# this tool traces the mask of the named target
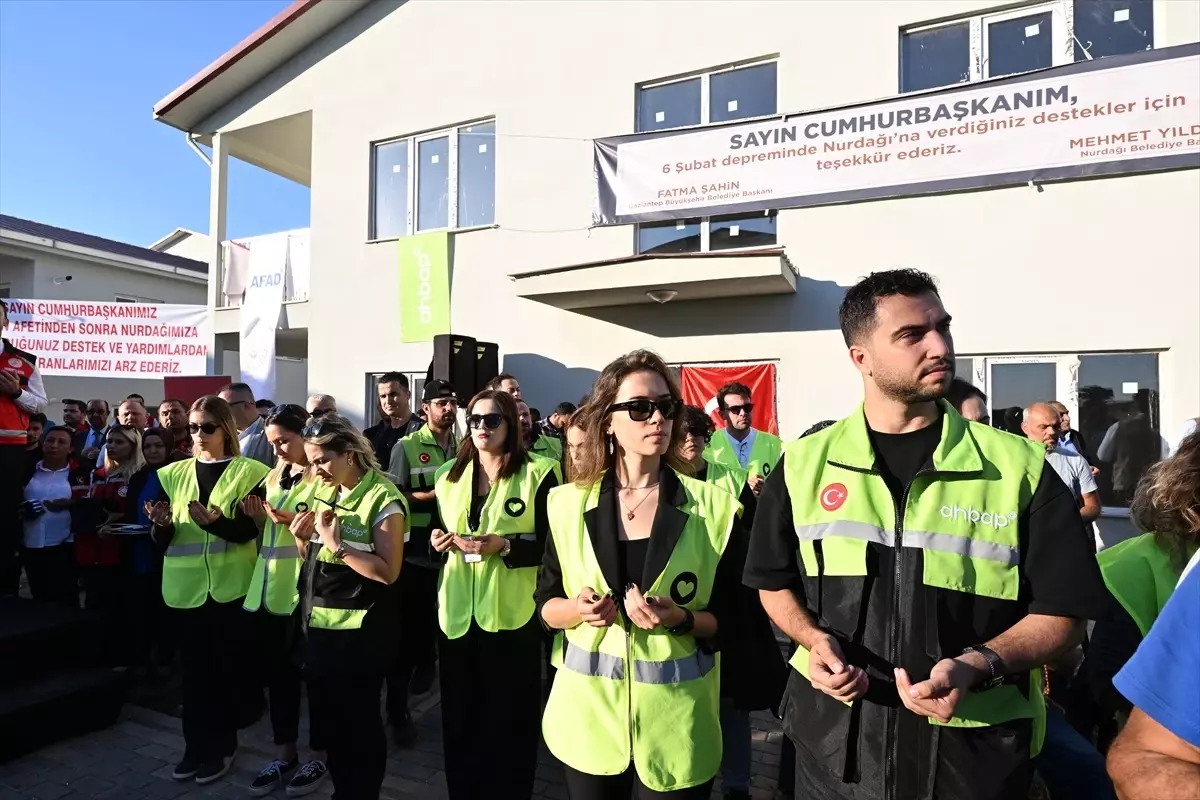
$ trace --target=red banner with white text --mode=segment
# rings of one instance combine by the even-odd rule
[[[746,385],[751,391],[751,400],[754,407],[752,421],[753,427],[778,436],[778,425],[776,399],[776,368],[774,364],[756,364],[705,366],[681,366],[680,371],[680,381],[684,401],[688,404],[703,408],[715,422],[718,428],[724,428],[724,422],[719,413],[717,391],[728,384],[739,383]]]

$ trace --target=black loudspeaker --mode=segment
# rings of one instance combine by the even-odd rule
[[[476,391],[482,390],[488,382],[498,375],[500,371],[498,348],[498,344],[480,341],[476,343],[477,357],[475,367]]]
[[[476,340],[472,337],[450,334],[434,336],[434,357],[427,374],[427,380],[435,379],[449,381],[454,387],[456,393],[463,403],[477,392],[476,379]]]

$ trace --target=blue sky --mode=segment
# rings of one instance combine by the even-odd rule
[[[289,0],[0,0],[0,212],[145,246],[179,226],[205,232],[208,225],[208,168],[185,143],[184,134],[152,119],[152,105],[286,7]],[[231,159],[228,229],[231,238],[309,225],[308,188]]]

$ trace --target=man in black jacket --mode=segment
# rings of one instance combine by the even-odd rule
[[[363,434],[371,442],[378,460],[384,473],[388,471],[392,449],[401,438],[421,428],[424,423],[412,413],[410,385],[407,377],[399,372],[386,372],[377,379],[377,396],[382,416],[380,422],[366,429]]]

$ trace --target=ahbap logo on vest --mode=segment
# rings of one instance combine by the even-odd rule
[[[356,541],[362,541],[366,539],[368,532],[364,525],[358,524],[358,520],[339,515],[340,528],[343,539],[350,539]]]
[[[512,497],[507,500],[504,505],[505,512],[510,516],[517,517],[521,516],[524,512],[526,508],[525,502],[520,498],[516,497]]]
[[[419,461],[423,464],[428,464],[430,461],[430,455],[427,453],[420,453],[418,457]]]
[[[972,526],[979,525],[996,529],[1006,528],[1009,524],[1017,519],[1017,512],[992,512],[986,511],[982,512],[972,507],[953,506],[941,506],[940,513],[943,518],[967,522]]]
[[[672,582],[670,589],[671,598],[678,605],[685,605],[694,599],[698,590],[698,579],[696,574],[690,571],[679,573]]]
[[[840,483],[834,483],[826,486],[821,492],[819,499],[822,508],[828,511],[834,511],[840,508],[847,499],[848,493],[846,486]]]

